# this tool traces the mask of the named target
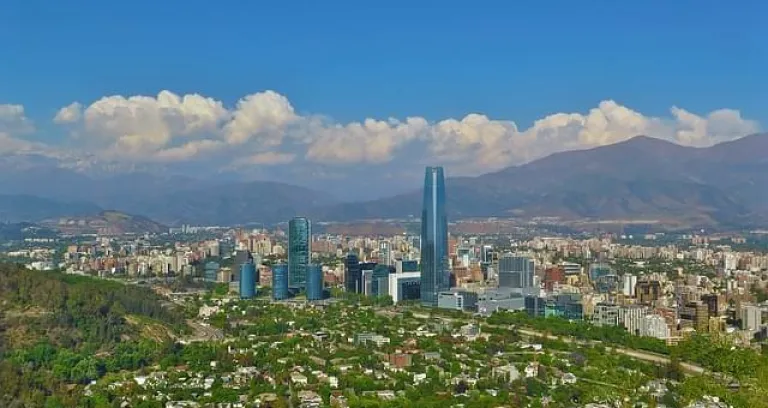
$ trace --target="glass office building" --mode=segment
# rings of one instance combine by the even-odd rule
[[[443,167],[426,167],[423,197],[423,205],[421,219],[421,303],[426,306],[437,306],[439,293],[448,290],[450,286],[450,274],[448,262],[448,240],[447,219],[445,209],[445,187]]]
[[[216,282],[218,274],[219,269],[221,268],[219,263],[211,261],[206,263],[204,267],[204,279],[208,282]]]
[[[323,282],[323,274],[321,265],[313,264],[309,264],[307,270],[307,277],[306,294],[307,300],[322,300],[324,287]]]
[[[372,294],[376,296],[389,296],[389,276],[393,268],[386,265],[378,264],[374,269],[372,273]]]
[[[354,254],[348,254],[345,260],[345,274],[344,276],[345,280],[344,284],[346,292],[355,293],[362,293],[362,288],[361,282],[362,280],[362,271],[358,256]]]
[[[297,217],[289,221],[288,236],[288,269],[289,287],[296,288],[305,288],[307,281],[307,274],[308,266],[311,260],[311,227],[310,222],[307,218]]]
[[[239,290],[241,299],[251,299],[255,297],[256,293],[256,268],[253,261],[249,260],[241,265],[240,272]]]
[[[289,298],[288,266],[285,264],[277,264],[272,267],[272,296],[274,300],[283,300]]]
[[[534,288],[534,280],[535,264],[533,259],[522,256],[516,256],[510,253],[506,253],[499,259],[498,274],[498,283],[500,288],[525,289]]]

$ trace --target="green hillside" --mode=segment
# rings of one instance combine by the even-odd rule
[[[108,373],[123,370],[136,370],[153,363],[166,347],[173,347],[173,335],[186,329],[178,323],[184,321],[182,314],[148,289],[102,280],[50,272],[32,271],[16,265],[0,264],[0,406],[35,407],[75,406],[83,385]]]

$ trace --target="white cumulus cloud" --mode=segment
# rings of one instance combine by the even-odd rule
[[[227,141],[232,144],[244,144],[256,136],[259,143],[268,146],[275,146],[281,144],[284,127],[298,118],[287,98],[273,91],[267,91],[246,96],[238,102],[231,119],[224,128]]]
[[[12,154],[32,151],[40,148],[39,144],[28,141],[17,136],[29,134],[34,131],[34,126],[31,120],[26,116],[24,106],[16,104],[0,104],[0,154]]]
[[[133,160],[146,160],[158,157],[178,157],[174,154],[161,154],[165,149],[176,147],[173,143],[177,140],[188,136],[216,131],[219,125],[229,114],[221,102],[195,94],[180,96],[168,91],[162,91],[156,97],[138,96],[125,97],[117,95],[105,97],[82,109],[80,104],[76,102],[60,110],[53,121],[62,122],[78,122],[82,127],[80,134],[86,138],[89,146],[98,148],[109,158],[123,158]]]
[[[309,132],[311,140],[306,155],[309,160],[325,163],[343,164],[364,162],[375,163],[387,162],[393,159],[393,155],[396,149],[428,133],[429,126],[426,120],[415,116],[403,122],[393,119],[386,121],[367,119],[362,122],[355,122],[347,124],[333,124],[315,123],[309,128]]]
[[[434,121],[418,116],[383,119],[370,118],[345,124],[320,115],[299,115],[285,96],[271,90],[246,95],[229,108],[224,102],[197,94],[180,95],[163,90],[157,96],[107,96],[86,106],[76,102],[60,109],[54,119],[55,123],[66,124],[78,135],[81,146],[92,154],[113,160],[173,162],[198,160],[215,157],[226,161],[224,167],[245,169],[249,166],[265,166],[295,162],[299,164],[353,166],[357,164],[394,164],[403,170],[409,166],[419,167],[425,162],[446,164],[465,174],[476,174],[530,161],[556,152],[594,147],[619,142],[638,135],[645,135],[693,146],[706,146],[760,131],[759,123],[743,118],[737,110],[723,109],[700,115],[674,106],[664,117],[648,116],[612,100],[605,100],[586,112],[555,113],[536,120],[528,128],[522,128],[512,120],[495,118],[479,113]],[[19,117],[19,108],[7,108],[0,115]],[[407,154],[411,160],[401,159]]]
[[[30,133],[34,131],[34,126],[31,120],[26,116],[24,106],[16,104],[0,104],[0,133],[17,135]]]
[[[54,123],[59,124],[63,124],[76,122],[80,120],[82,113],[82,105],[78,102],[74,102],[69,105],[62,108],[58,111],[54,118]]]

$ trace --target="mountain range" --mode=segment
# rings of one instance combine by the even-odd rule
[[[704,148],[685,147],[656,138],[640,136],[615,144],[591,149],[558,153],[529,163],[474,177],[454,177],[446,179],[447,209],[450,218],[489,217],[559,217],[563,219],[648,220],[663,222],[683,222],[693,226],[718,225],[740,226],[764,224],[768,218],[768,133],[754,135]],[[278,182],[231,182],[203,181],[187,177],[137,172],[101,177],[89,176],[70,170],[40,166],[15,172],[10,168],[0,174],[0,221],[34,221],[44,218],[80,215],[110,209],[143,215],[169,225],[185,223],[226,225],[257,222],[272,223],[283,221],[297,214],[308,215],[317,220],[350,221],[348,220],[419,217],[422,195],[418,185],[411,192],[366,202],[339,202],[327,193]]]

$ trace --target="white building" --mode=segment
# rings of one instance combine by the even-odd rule
[[[635,296],[635,291],[638,280],[638,278],[636,275],[626,274],[623,277],[623,289],[622,291],[624,295],[630,297]]]
[[[653,337],[665,340],[670,337],[671,333],[666,321],[663,316],[653,314],[651,315],[646,315],[643,319],[643,323],[640,332],[641,336]]]
[[[740,311],[740,317],[742,324],[741,328],[746,331],[753,333],[758,331],[762,322],[762,313],[761,309],[757,306],[753,305],[742,305]]]
[[[417,271],[415,272],[406,272],[390,274],[388,278],[389,290],[387,291],[395,304],[403,300],[408,300],[409,295],[415,296],[415,300],[419,298],[419,290],[421,278],[421,273]]]
[[[605,303],[598,303],[595,307],[594,313],[592,317],[592,323],[598,326],[617,326],[619,323],[619,312],[620,308],[618,305]]]
[[[642,329],[644,318],[648,313],[648,307],[637,305],[630,305],[619,309],[619,322],[631,335],[638,335]]]

